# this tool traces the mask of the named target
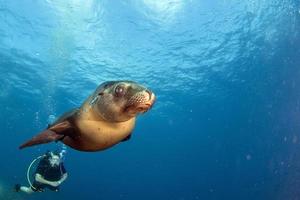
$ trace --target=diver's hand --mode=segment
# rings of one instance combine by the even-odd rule
[[[38,182],[45,184],[49,184],[47,180],[46,179],[45,180],[43,176],[37,173],[35,176],[35,180]]]
[[[54,187],[57,187],[61,184],[57,181],[47,181],[47,183],[45,183]]]
[[[35,180],[39,182],[43,183],[44,179],[43,176],[37,173],[35,176]]]

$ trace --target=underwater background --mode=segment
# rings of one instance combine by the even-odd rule
[[[119,1],[99,0],[45,0],[41,1],[27,0],[14,1],[0,0],[0,132],[1,136],[0,155],[0,200],[41,199],[45,200],[86,199],[161,200],[262,199],[295,200],[300,199],[300,9],[300,0],[134,0]],[[70,175],[58,193],[48,192],[29,195],[15,193],[12,188],[17,182],[27,186],[26,171],[31,161],[48,150],[61,149],[61,144],[48,144],[22,150],[17,149],[20,144],[47,126],[53,119],[69,109],[80,106],[83,101],[102,81],[123,79],[131,80],[144,84],[153,90],[157,96],[156,105],[147,113],[138,117],[137,125],[131,139],[104,151],[91,153],[81,152],[68,148],[65,157],[65,167]]]

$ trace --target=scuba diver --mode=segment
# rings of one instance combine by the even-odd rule
[[[44,155],[38,158],[40,158],[41,159],[38,164],[35,171],[34,176],[35,179],[32,185],[29,179],[29,174],[28,176],[28,180],[30,185],[29,187],[23,186],[19,185],[21,184],[16,184],[15,187],[16,192],[22,191],[28,194],[30,194],[34,192],[43,192],[45,188],[47,188],[53,191],[59,191],[59,185],[66,180],[66,179],[68,175],[65,168],[62,160],[63,154],[62,152],[53,152],[49,151]],[[30,169],[31,165],[30,166],[28,170],[28,175]],[[35,160],[31,163],[32,164],[37,160]]]

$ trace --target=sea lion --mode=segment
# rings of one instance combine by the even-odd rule
[[[122,141],[127,141],[130,137],[135,125],[136,116],[141,113],[145,113],[153,106],[155,99],[155,94],[143,86],[131,81],[108,81],[98,86],[94,93],[83,103],[81,107],[72,110],[66,113],[59,118],[45,130],[20,146],[20,149],[31,146],[56,141],[60,141],[74,149],[81,151],[98,151],[106,149]]]

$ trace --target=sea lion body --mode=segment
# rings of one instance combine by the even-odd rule
[[[74,115],[70,117],[73,122],[74,127],[76,127],[76,131],[77,139],[75,141],[69,137],[65,137],[62,142],[71,147],[75,149],[79,149],[83,151],[92,151],[103,150],[112,146],[118,143],[130,135],[134,128],[135,122],[135,117],[129,120],[124,122],[107,122],[100,118],[94,113],[92,109],[89,109],[89,105],[83,105]]]
[[[98,151],[106,149],[116,144],[129,138],[135,126],[136,116],[137,114],[147,112],[152,106],[155,99],[155,95],[144,87],[130,81],[115,81],[111,82],[107,82],[99,86],[93,94],[83,103],[81,107],[68,112],[62,116],[44,131],[27,142],[23,144],[20,148],[46,143],[53,141],[60,141],[73,148],[82,151]]]

